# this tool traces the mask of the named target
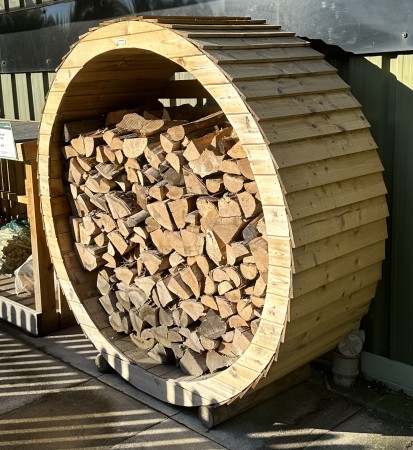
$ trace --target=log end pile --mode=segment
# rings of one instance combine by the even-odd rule
[[[209,107],[184,106],[178,107],[125,111],[120,115],[112,111],[101,128],[89,130],[93,123],[76,122],[65,124],[64,131],[66,142],[63,151],[67,164],[68,195],[73,211],[70,221],[77,254],[84,269],[97,272],[97,287],[102,305],[114,330],[129,335],[132,342],[158,363],[177,364],[184,373],[197,376],[215,372],[230,366],[248,347],[257,329],[263,308],[268,276],[268,249],[266,231],[259,193],[245,152],[223,112]]]

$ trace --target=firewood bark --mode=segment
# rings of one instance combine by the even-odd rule
[[[222,111],[218,111],[203,118],[184,124],[175,126],[168,129],[168,133],[174,141],[178,141],[183,139],[187,134],[219,124],[225,116]]]
[[[82,134],[87,133],[100,128],[104,125],[102,119],[98,118],[91,118],[93,119],[78,120],[70,122],[66,122],[63,127],[64,138],[65,142],[69,142],[76,137]]]

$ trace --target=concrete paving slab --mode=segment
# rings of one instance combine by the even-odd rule
[[[112,450],[143,448],[149,448],[153,450],[175,449],[180,450],[220,450],[226,448],[209,439],[170,419],[168,419],[153,427],[140,433],[133,437],[113,447]]]
[[[79,325],[77,325],[55,332],[43,337],[38,337],[23,333],[18,328],[6,323],[0,323],[0,329],[14,337],[18,336],[18,339],[31,346],[43,351],[48,354],[81,370],[94,377],[101,375],[96,366],[94,360],[98,352],[90,341],[84,335]]]
[[[47,355],[40,351],[35,350],[20,341],[21,346],[17,348],[25,350],[13,355],[0,357],[0,414],[2,414],[31,403],[40,399],[52,393],[60,392],[70,386],[74,386],[88,381],[90,377],[79,371]]]
[[[94,377],[100,376],[100,373],[97,369],[94,361],[96,356],[98,353],[92,343],[84,335],[80,328],[76,326],[69,329],[64,333],[61,332],[54,334],[42,339],[42,345],[41,350],[81,370]]]
[[[358,450],[406,450],[413,447],[413,422],[409,423],[392,418],[373,411],[363,411],[338,426],[330,432],[311,444],[307,448],[313,450],[330,450],[335,449]]]
[[[413,400],[361,380],[351,389],[338,388],[331,383],[327,370],[316,370],[310,380],[211,430],[204,429],[197,417],[197,410],[178,407],[161,402],[132,387],[116,373],[102,374],[95,368],[94,359],[96,351],[77,326],[40,338],[31,337],[12,326],[0,323],[0,344],[6,344],[0,366],[0,448],[30,449],[83,448],[104,450],[114,448],[141,448],[150,447],[162,449],[168,446],[187,449],[216,449],[223,448],[241,450],[268,448],[281,449],[329,449],[358,450],[381,449],[402,450],[413,449],[413,423],[406,420],[413,417]]]
[[[376,411],[393,417],[405,421],[407,420],[411,422],[413,427],[413,398],[401,393],[388,392],[384,395],[378,400],[371,405],[371,409]]]
[[[0,447],[13,450],[32,449],[52,450],[61,449],[109,448],[165,420],[165,416],[120,392],[96,380],[92,380],[74,388],[68,388],[64,391],[48,397],[7,414],[3,414],[0,418]]]
[[[267,448],[303,448],[358,412],[363,407],[352,403],[327,390],[323,389],[319,386],[310,382],[305,382],[228,421],[209,431],[200,424],[194,411],[185,411],[172,418],[205,436],[208,436],[227,448],[239,450],[244,449]]]
[[[171,417],[185,410],[185,408],[169,404],[161,401],[139,390],[124,380],[120,375],[115,372],[107,374],[99,376],[98,380],[114,388],[143,403],[157,411],[169,417]]]
[[[313,367],[314,369],[312,377],[310,379],[311,382],[318,385],[323,389],[329,390],[358,404],[366,406],[371,405],[381,398],[388,392],[388,389],[373,383],[366,382],[362,377],[359,377],[351,388],[338,386],[334,384],[330,366],[323,365],[318,363],[313,363]]]
[[[20,340],[15,338],[0,330],[0,361],[5,357],[18,355],[24,353],[30,352],[31,348],[26,345]]]

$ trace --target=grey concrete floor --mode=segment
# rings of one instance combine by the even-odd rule
[[[77,326],[40,338],[32,337],[0,319],[0,449],[132,449],[136,448],[197,450],[216,449],[307,449],[344,450],[369,449],[413,450],[413,399],[360,380],[353,389],[340,389],[330,384],[328,367],[315,366],[309,380],[210,430],[205,429],[198,420],[196,410],[177,407],[160,402],[131,386],[116,373],[101,374],[93,363],[97,352]]]

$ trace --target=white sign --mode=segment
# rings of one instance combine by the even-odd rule
[[[18,159],[17,153],[12,127],[10,122],[6,121],[0,121],[0,158],[7,159]]]

